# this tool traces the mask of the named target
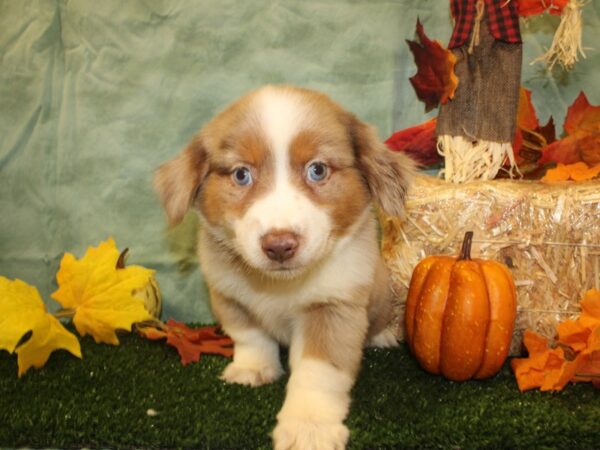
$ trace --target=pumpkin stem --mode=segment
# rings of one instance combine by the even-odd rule
[[[129,250],[128,248],[125,248],[120,254],[116,264],[116,269],[124,269],[125,267],[126,258],[127,258]]]
[[[71,309],[63,309],[58,311],[53,314],[57,319],[66,318],[73,318],[75,314],[75,310]]]
[[[459,260],[471,260],[471,247],[472,243],[473,233],[472,231],[465,232],[465,236],[462,244],[462,248],[459,256]]]

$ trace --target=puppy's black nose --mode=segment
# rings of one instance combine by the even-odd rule
[[[281,263],[293,257],[299,245],[298,236],[293,232],[286,230],[273,230],[264,235],[261,239],[261,246],[263,251],[267,256],[270,259]]]

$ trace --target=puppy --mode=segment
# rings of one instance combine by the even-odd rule
[[[403,201],[414,166],[407,157],[387,150],[371,128],[321,93],[288,86],[267,86],[240,99],[209,122],[177,157],[161,166],[155,174],[155,186],[171,224],[180,222],[190,207],[199,213],[200,223],[198,256],[209,291],[214,315],[235,342],[234,358],[221,375],[224,381],[254,386],[270,383],[282,375],[278,344],[289,346],[290,376],[285,400],[272,438],[276,449],[344,449],[349,433],[344,423],[349,409],[350,391],[358,372],[364,344],[387,346],[397,343],[387,327],[391,314],[389,277],[379,253],[377,228],[373,202],[389,215],[403,216]]]

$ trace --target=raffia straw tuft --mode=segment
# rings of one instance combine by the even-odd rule
[[[551,46],[545,53],[534,60],[531,64],[542,61],[546,64],[548,70],[552,70],[556,63],[560,64],[565,70],[570,70],[579,59],[579,52],[584,59],[586,56],[583,50],[582,43],[582,25],[581,10],[586,2],[579,0],[570,0],[563,10],[561,17],[560,23],[555,33]]]
[[[515,160],[511,143],[482,140],[473,141],[461,136],[440,135],[437,142],[438,153],[445,158],[445,168],[439,173],[446,181],[454,183],[462,183],[479,180],[489,180],[494,178],[503,167],[507,158],[511,167],[507,171],[512,179],[515,172],[520,176]]]

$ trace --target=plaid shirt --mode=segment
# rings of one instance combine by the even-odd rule
[[[485,0],[485,9],[488,19],[488,25],[491,33],[495,39],[511,43],[521,43],[521,39],[519,27],[518,5],[516,0]],[[458,47],[468,42],[472,30],[476,15],[476,6],[477,0],[451,0],[451,12],[455,22],[453,33],[448,46],[450,49]]]

